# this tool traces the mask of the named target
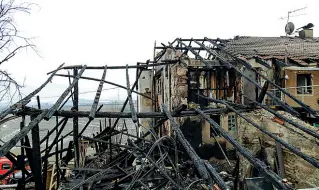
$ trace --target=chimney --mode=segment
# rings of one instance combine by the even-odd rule
[[[299,37],[303,39],[307,39],[311,38],[312,40],[313,36],[313,29],[304,29],[300,31],[299,32]]]

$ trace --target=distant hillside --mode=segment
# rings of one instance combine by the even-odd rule
[[[106,100],[101,100],[100,102],[99,100],[99,106],[100,104],[111,105],[115,105],[113,104],[121,105],[125,102],[124,101]],[[91,106],[93,104],[93,100],[81,99],[79,99],[79,106]],[[41,107],[42,109],[46,109],[52,107],[52,105],[56,102],[41,102]],[[5,109],[8,108],[9,105],[6,103],[0,103],[0,111]],[[64,106],[65,107],[72,107],[73,105],[71,98]],[[30,102],[28,105],[28,106],[33,107],[37,107],[37,103],[35,102]]]

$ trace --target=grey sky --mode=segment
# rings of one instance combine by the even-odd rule
[[[190,38],[201,38],[205,36],[212,37],[231,38],[237,35],[252,36],[278,36],[285,35],[284,28],[286,20],[278,20],[282,16],[286,17],[288,11],[308,6],[308,8],[295,14],[307,13],[306,15],[290,18],[297,28],[310,22],[314,24],[314,35],[318,37],[319,31],[318,25],[319,14],[317,10],[319,6],[319,1],[313,0],[292,0],[288,1],[272,0],[257,1],[253,0],[225,0],[221,1],[203,0],[194,1],[188,0],[163,0],[159,1],[141,0],[120,0],[112,1],[92,0],[88,1],[80,0],[69,0],[41,1],[33,1],[40,5],[41,10],[35,9],[30,16],[22,15],[16,19],[20,29],[27,35],[36,37],[35,43],[39,50],[42,58],[30,51],[23,51],[10,61],[1,65],[1,69],[6,69],[21,83],[26,76],[26,87],[23,91],[28,94],[47,79],[46,73],[56,68],[64,62],[68,65],[78,64],[97,65],[117,65],[134,64],[138,61],[142,62],[152,58],[154,41],[166,43],[173,40],[177,37]],[[50,85],[39,95],[43,97],[59,96],[67,86],[68,81],[63,78],[56,77]],[[108,70],[106,79],[125,85],[125,71]],[[80,92],[97,90],[98,83],[80,81]],[[117,99],[118,90],[102,92],[102,99]],[[103,72],[84,71],[84,75],[100,78]],[[93,99],[94,93],[80,95],[80,98]],[[125,97],[126,91],[120,90],[120,100]],[[131,84],[135,73],[131,72]],[[43,101],[53,101],[44,97]],[[104,88],[110,88],[113,86],[105,85]]]

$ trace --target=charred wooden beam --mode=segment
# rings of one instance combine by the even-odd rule
[[[61,64],[56,70],[52,72],[51,76],[38,88],[28,95],[16,103],[11,106],[11,107],[7,109],[2,112],[1,112],[0,116],[0,120],[1,120],[14,110],[14,109],[24,107],[29,101],[30,103],[31,98],[43,89],[52,79],[57,71],[62,68],[64,64]]]
[[[73,134],[74,152],[74,158],[75,167],[79,167],[79,161],[80,157],[79,150],[79,143],[78,132],[79,134],[78,127],[78,117],[76,116],[74,117],[73,118]],[[79,79],[83,72],[86,67],[83,67],[79,74],[78,71],[77,67],[73,69],[73,75],[76,76],[78,76],[74,79],[73,84],[74,83],[74,94],[73,109],[74,111],[78,111],[79,90],[78,86],[79,88],[77,81],[75,84],[74,81],[75,81]]]
[[[194,164],[202,179],[206,180],[210,182],[212,181],[211,177],[210,177],[208,172],[206,168],[205,167],[204,163],[199,157],[195,151],[191,146],[187,140],[185,138],[179,126],[168,111],[167,112],[167,108],[165,104],[162,104],[162,109],[165,114],[170,121],[172,127],[175,132],[178,139],[179,140],[189,156],[192,160]]]
[[[197,42],[196,43],[204,48],[205,48],[208,53],[213,55],[217,57],[221,62],[222,63],[228,67],[228,68],[232,68],[243,77],[248,81],[253,84],[258,88],[261,90],[262,90],[262,86],[256,82],[257,81],[251,79],[251,78],[247,76],[235,66],[226,60],[215,52],[214,52],[205,46]],[[284,102],[283,102],[272,93],[271,93],[267,91],[266,94],[280,104],[285,110],[294,115],[298,116],[299,114],[298,112]],[[199,57],[202,57],[199,55],[195,52],[194,56],[195,55]]]
[[[38,124],[31,130],[32,136],[32,147],[33,171],[32,171],[35,181],[35,188],[36,190],[40,190],[44,189],[44,186],[42,180],[42,165],[40,149],[40,143],[39,130],[39,126]],[[35,115],[31,115],[31,120],[33,120],[37,117]]]
[[[136,114],[135,107],[134,109],[134,104],[132,98],[132,96],[130,88],[130,83],[128,69],[128,65],[126,65],[126,76],[127,92],[128,97],[131,113],[132,115],[132,119],[135,124],[138,120]]]
[[[265,81],[264,85],[261,91],[257,101],[260,103],[262,103],[262,101],[263,101],[265,96],[268,89],[269,83],[268,81]]]
[[[295,154],[311,164],[317,168],[319,168],[319,162],[317,161],[313,158],[304,154],[300,150],[293,146],[289,144],[272,133],[266,130],[261,126],[260,126],[256,123],[247,117],[240,113],[235,109],[224,101],[222,100],[218,100],[197,94],[201,97],[213,102],[218,103],[224,104],[227,108],[234,112],[239,116],[266,135],[273,139]]]
[[[46,119],[44,120],[49,120],[53,115],[54,113],[58,108],[62,102],[69,93],[73,87],[78,86],[78,81],[83,73],[86,67],[86,65],[85,64],[78,74],[76,74],[76,76],[72,83],[63,93],[59,98],[55,104],[51,107],[47,114],[44,118]],[[74,96],[77,96],[78,92],[77,93],[74,89],[75,93]]]
[[[268,167],[261,161],[253,156],[249,151],[249,150],[243,147],[236,141],[221,127],[212,119],[202,111],[199,109],[195,109],[195,111],[199,113],[201,117],[210,123],[211,127],[212,128],[220,133],[225,139],[231,143],[236,150],[244,157],[256,168],[265,175],[265,178],[275,185],[277,188],[282,189],[293,189],[287,184],[283,183],[281,178]]]
[[[53,146],[55,142],[55,152],[56,150],[55,159],[55,164],[57,169],[56,170],[56,177],[57,189],[59,188],[60,184],[60,172],[61,174],[59,164],[58,149],[58,143],[57,141],[60,134],[59,133],[58,128],[56,128],[56,137],[52,143]],[[62,133],[62,129],[63,131],[65,124],[64,126],[64,122],[63,125],[62,125],[60,130]],[[58,118],[56,115],[56,123],[58,123]],[[67,121],[66,122],[67,124]],[[49,151],[50,153],[50,150]]]
[[[179,61],[177,60],[163,60],[160,62],[154,63],[152,62],[154,61],[149,61],[146,63],[140,63],[140,65],[129,65],[128,68],[131,69],[137,68],[142,69],[147,69],[149,67],[165,65],[171,64],[175,64]],[[84,67],[85,66],[79,65],[75,65],[71,66],[66,66],[50,72],[46,74],[50,74],[57,71],[57,70],[66,69],[76,69],[74,68],[80,69]],[[97,69],[104,70],[105,68],[105,66],[87,66],[86,69]],[[108,69],[126,69],[126,66],[108,66]],[[153,63],[154,64],[147,64],[149,63]]]
[[[57,111],[52,115],[57,116],[59,116],[68,118],[72,118],[76,116],[80,118],[87,118],[91,112],[87,111],[74,111],[60,110],[62,111]],[[97,118],[131,118],[133,114],[126,112],[97,112],[95,116]],[[136,113],[138,119],[139,118],[166,118],[165,114],[164,114],[160,112],[138,112],[140,113]],[[227,109],[223,108],[212,108],[204,111],[205,113],[214,114],[219,114],[227,112]],[[173,115],[171,116],[176,117],[193,116],[198,115],[195,111],[187,110],[188,111],[183,111],[179,114]],[[38,114],[44,111],[45,110],[40,110],[33,108],[28,108],[28,110],[22,111],[24,112],[19,114],[27,115]],[[254,110],[252,108],[249,108],[245,109],[241,109],[238,111],[242,112],[245,112],[250,110]],[[98,136],[103,136],[102,134]]]
[[[104,82],[106,76],[107,66],[105,66],[105,69],[104,69],[102,77],[97,90],[96,95],[94,99],[93,106],[92,104],[91,111],[89,117],[90,119],[94,119],[95,118],[95,114],[97,109],[97,104],[98,106],[99,101],[103,86]]]

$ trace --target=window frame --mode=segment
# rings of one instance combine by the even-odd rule
[[[313,87],[312,74],[310,73],[297,73],[296,78],[296,87],[297,95],[302,95],[300,96],[307,95],[313,95],[313,89],[312,85]],[[308,84],[305,85],[300,86],[298,81],[301,79],[298,80],[298,77],[300,77],[303,76],[306,80],[304,81]],[[311,83],[309,84],[307,83]],[[305,86],[307,87],[304,87]]]

